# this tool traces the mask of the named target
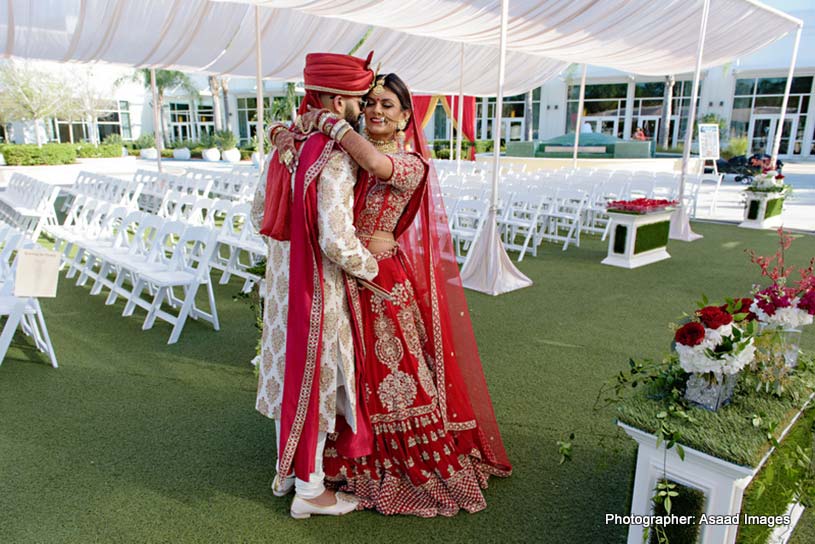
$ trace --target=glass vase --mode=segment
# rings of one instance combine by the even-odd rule
[[[783,357],[786,366],[792,369],[797,367],[798,357],[800,351],[799,347],[802,330],[800,329],[791,328],[779,331],[778,348],[780,357]]]
[[[718,377],[712,373],[692,373],[688,379],[686,387],[685,398],[692,403],[711,411],[716,411],[721,407],[730,402],[738,379],[738,374],[724,374]]]

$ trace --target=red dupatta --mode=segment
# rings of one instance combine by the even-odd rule
[[[334,147],[334,142],[322,134],[316,133],[308,138],[300,150],[300,162],[294,178],[293,197],[290,210],[291,253],[289,275],[289,290],[283,400],[281,408],[280,431],[279,474],[289,474],[292,463],[297,478],[307,481],[314,470],[316,445],[319,431],[319,386],[323,317],[323,279],[322,256],[318,240],[317,221],[317,180]]]

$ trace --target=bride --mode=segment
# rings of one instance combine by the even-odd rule
[[[487,507],[481,489],[486,487],[489,475],[507,476],[512,472],[497,426],[478,353],[437,182],[419,124],[413,114],[412,98],[406,85],[395,73],[377,77],[364,106],[365,135],[335,129],[340,121],[324,110],[309,111],[297,121],[305,133],[316,128],[335,138],[360,166],[355,194],[354,215],[357,235],[379,262],[379,276],[348,297],[361,345],[356,358],[359,404],[367,410],[367,431],[350,437],[351,430],[342,430],[326,444],[324,463],[326,479],[344,491],[355,494],[363,507],[387,514],[409,514],[425,517],[453,515],[461,509],[472,513]],[[354,451],[367,454],[352,458],[339,455],[336,443],[361,439],[367,435],[369,444]],[[287,145],[283,138],[277,140],[281,153]]]

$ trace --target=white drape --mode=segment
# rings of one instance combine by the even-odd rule
[[[0,55],[59,61],[106,62],[134,66],[148,66],[251,77],[255,75],[254,4],[260,4],[263,52],[262,74],[265,79],[292,80],[301,78],[305,54],[314,51],[349,52],[372,25],[376,27],[358,54],[374,49],[385,70],[399,72],[417,92],[457,94],[459,90],[458,43],[465,43],[465,94],[494,95],[494,67],[498,62],[500,0],[250,0],[226,2],[207,0],[9,0],[0,2]],[[695,64],[696,34],[703,0],[512,0],[509,13],[506,94],[518,94],[540,85],[570,62],[607,66],[634,73],[658,75],[691,71]],[[711,7],[704,67],[718,65],[757,50],[796,29],[800,21],[748,0],[713,0]]]

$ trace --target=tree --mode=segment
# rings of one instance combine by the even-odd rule
[[[213,101],[213,108],[214,128],[215,132],[221,131],[223,128],[223,124],[221,111],[220,94],[221,90],[220,79],[216,76],[212,75],[208,77],[208,81]]]
[[[72,98],[67,108],[66,115],[69,119],[77,118],[81,119],[87,124],[91,143],[95,145],[99,145],[99,137],[97,123],[104,110],[115,109],[115,102],[108,97],[108,93],[100,90],[94,83],[93,67],[89,67],[79,74],[73,89]]]
[[[282,97],[274,97],[270,109],[270,116],[266,116],[265,121],[268,123],[270,117],[272,121],[284,121],[288,120],[293,121],[296,117],[297,103],[296,86],[294,82],[287,83],[286,95]]]
[[[64,112],[68,109],[71,101],[70,86],[59,76],[34,68],[28,63],[20,63],[13,61],[8,61],[0,64],[0,110],[2,110],[2,117],[10,121],[34,121],[37,146],[42,147],[43,141],[39,128],[39,123]]]
[[[199,91],[193,84],[188,75],[181,71],[163,70],[155,69],[156,77],[156,87],[158,104],[154,104],[160,113],[160,120],[163,140],[167,134],[163,112],[164,101],[167,93],[180,88],[184,90],[191,98],[198,97]],[[134,81],[141,81],[145,89],[148,93],[152,93],[150,68],[145,68],[137,71],[131,78]],[[158,141],[156,143],[159,153],[163,147],[163,141]]]

